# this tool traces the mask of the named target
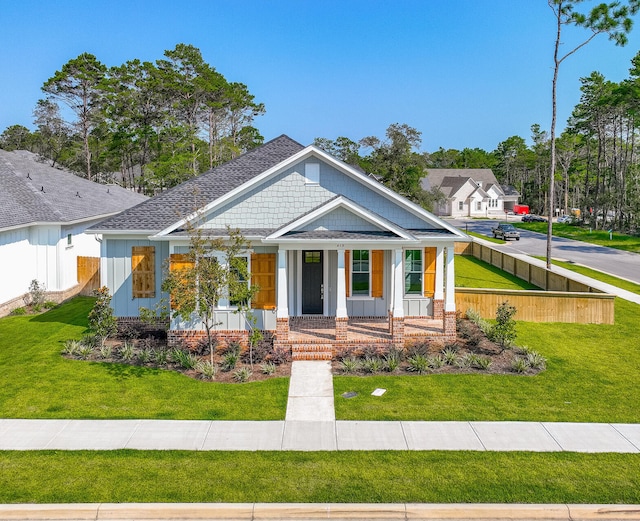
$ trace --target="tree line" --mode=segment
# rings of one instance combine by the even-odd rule
[[[9,126],[0,137],[0,147],[7,149],[27,149],[50,161],[52,166],[60,165],[82,173],[89,179],[101,182],[116,182],[127,187],[153,194],[180,183],[261,144],[264,139],[253,125],[254,119],[265,112],[264,104],[256,102],[245,84],[229,81],[204,60],[199,49],[191,45],[179,44],[174,49],[165,51],[162,59],[150,62],[135,59],[118,66],[108,67],[91,54],[84,53],[68,62],[42,85],[44,97],[38,101],[33,113],[36,130],[32,132],[22,125]]]
[[[181,43],[154,63],[132,60],[120,66],[108,68],[86,52],[66,64],[42,85],[46,97],[38,101],[34,111],[35,132],[19,125],[10,126],[0,136],[0,148],[25,149],[38,153],[53,165],[62,165],[100,182],[114,182],[152,195],[182,182],[261,144],[264,139],[253,125],[255,118],[266,111],[244,84],[229,82],[203,59],[198,48]],[[636,152],[640,121],[640,52],[632,60],[629,77],[616,84],[597,72],[581,80],[581,98],[561,135],[555,139],[556,153],[553,207],[563,214],[578,208],[592,227],[635,231],[640,223],[640,163]],[[403,123],[389,125],[383,138],[368,136],[357,140],[342,136],[335,139],[316,138],[313,144],[375,176],[392,189],[430,210],[443,195],[437,190],[425,191],[420,184],[429,168],[492,168],[500,184],[512,186],[521,193],[521,202],[529,205],[534,213],[544,213],[550,201],[551,139],[538,123],[531,126],[530,144],[521,136],[509,136],[492,151],[474,148],[421,151],[422,132]]]

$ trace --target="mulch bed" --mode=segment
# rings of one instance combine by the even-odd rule
[[[424,374],[471,374],[475,373],[490,374],[518,374],[513,368],[513,362],[516,357],[522,358],[526,356],[516,348],[503,350],[500,346],[488,339],[476,324],[465,318],[459,318],[457,323],[458,337],[455,342],[446,343],[438,339],[428,339],[407,347],[403,353],[403,360],[393,374],[410,375],[419,375],[420,373],[408,370],[407,357],[418,354],[428,358],[442,356],[443,349],[456,350],[457,359],[455,363],[429,368]],[[191,378],[205,379],[200,372],[194,369],[186,369],[171,359],[163,363],[157,363],[153,358],[156,352],[167,351],[166,336],[163,332],[153,332],[144,338],[110,339],[105,342],[111,352],[105,356],[97,346],[89,353],[64,354],[69,358],[104,362],[121,363],[151,368],[165,369],[180,372]],[[291,360],[274,354],[269,343],[264,341],[255,349],[253,369],[248,362],[248,353],[242,353],[236,367],[224,372],[220,367],[224,354],[223,350],[216,351],[214,359],[218,369],[213,381],[221,383],[234,383],[238,381],[236,372],[245,368],[252,371],[248,381],[259,381],[277,377],[290,376]],[[383,359],[386,353],[364,344],[361,348],[348,352],[338,352],[332,364],[334,375],[346,374],[341,359],[354,357],[361,361],[367,358],[378,357]],[[473,367],[461,362],[471,355],[491,360],[488,368]],[[201,361],[209,361],[208,347],[201,346],[196,351],[192,351]],[[267,361],[274,362],[276,369],[272,374],[265,374],[260,366]],[[133,352],[129,359],[123,356],[125,341],[133,347]],[[348,374],[365,376],[373,374],[362,367]],[[534,375],[542,370],[529,368],[520,374]],[[151,360],[145,360],[143,351],[152,354]],[[377,374],[390,374],[382,368]]]

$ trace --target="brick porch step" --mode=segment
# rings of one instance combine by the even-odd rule
[[[292,360],[331,360],[333,357],[333,348],[332,344],[323,343],[321,344],[312,344],[304,343],[306,344],[299,343],[301,344],[292,344]]]

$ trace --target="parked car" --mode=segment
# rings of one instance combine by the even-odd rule
[[[494,238],[498,239],[506,240],[511,239],[520,240],[520,234],[518,230],[511,224],[502,223],[492,229],[492,231]]]
[[[574,222],[575,222],[576,218],[574,216],[570,215],[562,215],[557,219],[557,223],[563,223],[570,224]]]
[[[547,219],[543,217],[536,215],[531,214],[527,214],[522,217],[522,222],[547,222]]]

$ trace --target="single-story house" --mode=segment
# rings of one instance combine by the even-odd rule
[[[36,280],[47,288],[47,300],[62,301],[78,292],[78,258],[99,258],[100,250],[99,237],[85,234],[85,229],[103,219],[148,199],[146,196],[115,186],[100,185],[82,178],[70,172],[54,168],[38,160],[36,155],[26,151],[0,151],[0,316],[24,305],[31,281]]]
[[[454,243],[470,241],[467,235],[358,170],[313,146],[304,146],[284,135],[90,228],[89,232],[103,235],[101,255],[103,284],[111,290],[113,310],[120,322],[136,322],[142,307],[153,309],[163,297],[160,284],[169,259],[178,262],[189,251],[190,237],[184,227],[190,216],[198,215],[198,227],[211,237],[227,237],[227,227],[239,230],[250,246],[246,259],[252,279],[261,289],[252,305],[260,329],[273,336],[276,346],[288,348],[306,342],[306,353],[299,357],[326,358],[337,344],[356,343],[354,320],[368,320],[369,333],[377,329],[379,341],[403,344],[408,336],[424,334],[451,338],[455,336]],[[216,314],[217,334],[223,338],[246,335],[245,326],[232,304],[221,300]],[[197,319],[185,324],[173,318],[168,332],[170,343],[203,338],[205,334]],[[326,334],[313,336],[313,329],[322,329]]]
[[[445,200],[436,207],[435,213],[440,216],[463,217],[483,217],[500,216],[514,209],[520,195],[513,187],[500,185],[491,169],[427,169],[427,175],[422,181],[423,188],[427,190],[437,187],[445,195]]]

